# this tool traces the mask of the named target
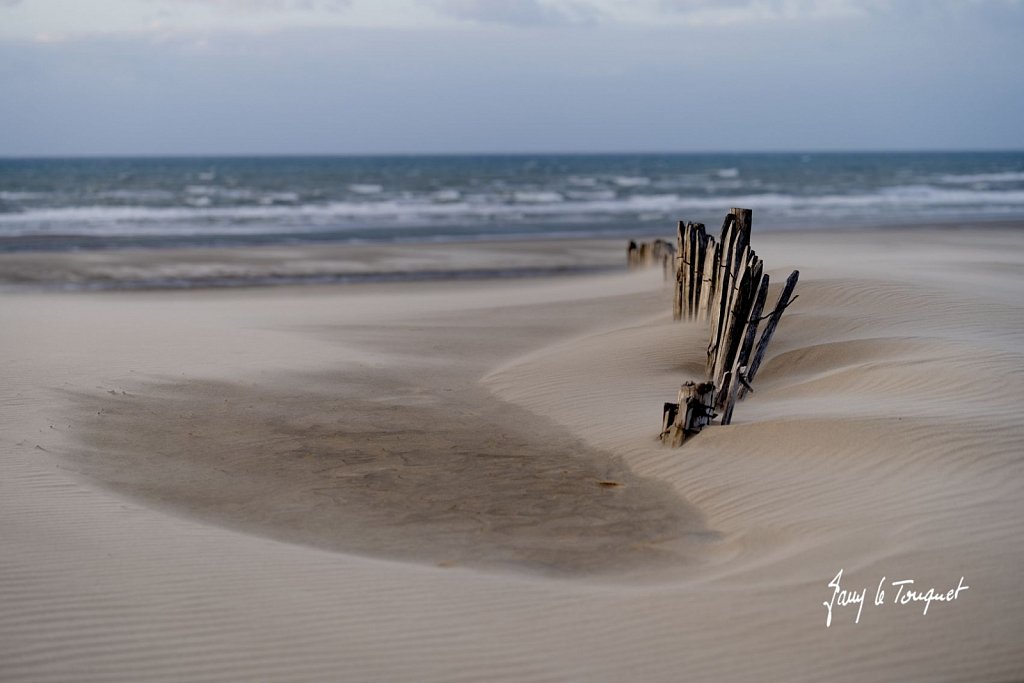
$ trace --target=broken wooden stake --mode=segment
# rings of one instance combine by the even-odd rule
[[[794,270],[788,278],[779,298],[775,308],[768,318],[765,328],[758,343],[757,347],[746,374],[747,383],[752,383],[762,362],[768,346],[773,336],[781,318],[782,314],[795,298],[793,294],[799,277],[799,270]]]
[[[676,403],[664,403],[661,440],[675,446],[681,445],[688,437],[700,432],[716,416],[713,409],[714,385],[710,383],[701,383],[687,382],[681,386]]]

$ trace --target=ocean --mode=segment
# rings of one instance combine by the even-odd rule
[[[959,153],[839,153],[379,156],[0,159],[0,252],[21,251],[417,241],[421,242],[531,236],[594,236],[673,235],[676,220],[694,220],[717,226],[729,207],[740,206],[754,210],[754,228],[788,229],[994,221],[1024,219],[1024,152]]]

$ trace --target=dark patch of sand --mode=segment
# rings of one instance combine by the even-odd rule
[[[710,536],[697,512],[663,483],[637,476],[610,454],[595,452],[554,423],[497,399],[480,388],[413,385],[396,372],[373,371],[372,377],[343,375],[295,378],[269,386],[200,382],[144,385],[125,394],[78,396],[80,447],[67,456],[72,466],[86,476],[150,504],[256,534],[332,550],[450,566],[528,569],[554,575],[605,574],[686,563]]]

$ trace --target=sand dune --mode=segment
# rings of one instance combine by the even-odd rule
[[[777,282],[793,267],[801,268],[800,297],[784,317],[752,395],[737,406],[733,426],[710,428],[678,450],[657,443],[661,403],[703,371],[705,331],[697,324],[671,322],[668,292],[655,271],[557,279],[175,293],[3,294],[0,312],[4,373],[0,474],[0,674],[2,680],[866,680],[1012,680],[1024,677],[1024,604],[1015,585],[1024,556],[1024,362],[1024,236],[1013,230],[755,235],[754,242]],[[967,586],[954,603],[893,605],[894,581],[913,579],[917,588],[954,589],[962,575]],[[841,568],[844,588],[866,589],[868,605],[833,608],[832,626],[825,628],[830,581]],[[872,604],[879,581],[888,589],[884,605]]]

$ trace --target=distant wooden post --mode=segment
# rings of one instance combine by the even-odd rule
[[[666,281],[675,274],[674,259],[676,250],[668,241],[657,239],[650,243],[644,242],[638,244],[635,240],[630,240],[627,246],[627,266],[631,269],[661,265]]]

